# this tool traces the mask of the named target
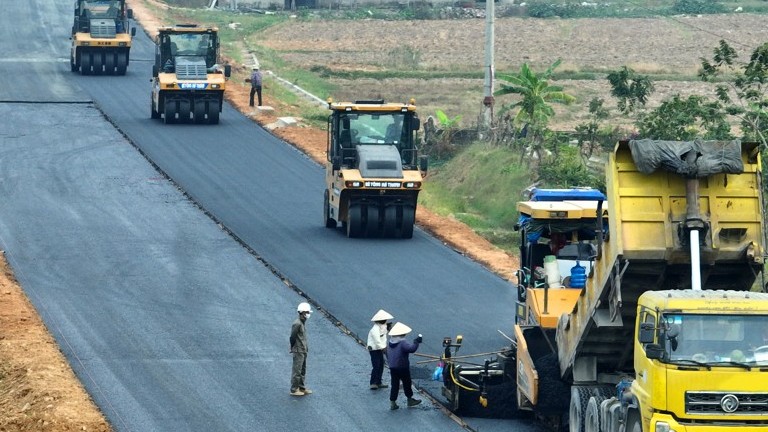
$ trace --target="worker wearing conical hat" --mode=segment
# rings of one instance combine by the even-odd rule
[[[368,334],[367,343],[367,348],[370,355],[372,367],[370,379],[370,389],[374,390],[389,387],[382,382],[382,378],[384,366],[384,354],[387,343],[387,321],[394,318],[393,316],[381,308],[370,320],[374,323]]]
[[[390,404],[390,409],[395,410],[399,408],[396,402],[399,391],[400,382],[402,382],[404,393],[407,398],[407,406],[410,407],[420,404],[421,400],[413,398],[413,393],[409,359],[409,353],[415,353],[423,339],[420,333],[412,342],[405,340],[405,336],[413,330],[406,325],[398,322],[389,330],[390,340],[386,350],[391,377]]]

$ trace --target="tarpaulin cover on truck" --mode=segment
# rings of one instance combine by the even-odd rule
[[[740,140],[722,141],[709,141],[699,140],[683,142],[644,139],[628,141],[632,157],[639,171],[649,174],[660,168],[682,175],[688,178],[701,178],[720,173],[738,174],[742,173],[744,168],[741,156],[741,144]],[[696,153],[694,160],[690,162],[686,160],[686,155],[692,151]]]

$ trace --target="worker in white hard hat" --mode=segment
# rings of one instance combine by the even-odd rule
[[[254,94],[258,95],[258,106],[262,106],[262,82],[263,78],[258,64],[253,66],[252,67],[252,72],[250,77],[248,81],[251,83],[251,88],[250,93],[249,104],[252,108],[254,105]]]
[[[367,343],[367,348],[370,355],[372,367],[370,379],[370,389],[375,390],[381,388],[386,388],[389,386],[381,382],[382,378],[384,366],[384,353],[386,349],[388,328],[387,327],[387,321],[394,318],[393,316],[381,308],[370,320],[374,323],[368,334]]]
[[[422,340],[422,335],[420,334],[416,337],[412,343],[405,340],[405,336],[413,330],[403,323],[397,322],[389,331],[390,339],[386,352],[391,378],[390,403],[390,409],[395,410],[399,408],[396,402],[398,395],[400,382],[402,381],[404,393],[407,398],[407,406],[410,407],[420,404],[421,400],[413,398],[413,393],[409,359],[409,354],[416,352]]]
[[[305,324],[312,312],[309,304],[305,302],[301,302],[297,308],[298,318],[293,322],[290,337],[290,351],[293,357],[290,394],[294,396],[305,396],[313,392],[305,386],[306,365],[308,350],[308,344]]]

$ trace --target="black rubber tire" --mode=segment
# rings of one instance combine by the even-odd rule
[[[116,75],[125,75],[126,73],[128,62],[128,52],[118,52],[116,55]]]
[[[392,238],[396,236],[397,230],[397,207],[393,205],[385,207],[384,213],[383,226],[383,236],[387,238]]]
[[[413,230],[415,222],[415,208],[408,206],[402,206],[402,215],[400,233],[400,237],[404,239],[408,239],[412,238],[413,234]]]
[[[331,218],[330,214],[329,193],[327,189],[324,192],[323,205],[324,203],[324,223],[326,228],[337,228],[337,221]]]
[[[77,72],[79,71],[79,67],[71,53],[70,57],[70,61],[71,71],[73,72]]]
[[[200,124],[205,123],[206,119],[206,105],[205,101],[199,100],[195,102],[193,109],[194,123]]]
[[[172,124],[176,122],[176,105],[175,101],[166,100],[164,106],[164,110],[163,114],[164,118],[164,122],[167,124]]]
[[[85,51],[80,51],[80,57],[81,75],[90,75],[92,72],[92,65],[91,56],[89,52]]]
[[[113,75],[116,73],[115,66],[115,59],[116,53],[112,52],[106,52],[104,58],[104,68],[105,74],[109,75]]]
[[[573,386],[571,389],[571,395],[569,409],[569,432],[584,432],[585,428],[585,417],[587,404],[591,395],[591,388],[583,386]]]
[[[207,117],[208,115],[208,124],[219,124],[219,117],[221,108],[218,101],[210,101],[208,104]]]
[[[352,238],[356,238],[361,236],[362,232],[362,210],[360,205],[353,205],[348,208],[347,233],[347,237]]]
[[[592,396],[588,400],[584,418],[584,432],[600,432],[600,405],[605,398],[601,396]]]
[[[374,204],[368,204],[364,213],[365,229],[365,233],[366,237],[378,237],[380,233],[380,228],[379,219],[380,211],[378,206]]]
[[[191,115],[191,105],[190,101],[183,100],[178,102],[178,118],[180,123],[189,123],[191,120],[190,113]]]
[[[93,75],[99,75],[103,74],[104,70],[104,52],[93,52]]]

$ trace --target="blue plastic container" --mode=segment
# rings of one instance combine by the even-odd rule
[[[571,268],[570,285],[571,288],[584,288],[586,284],[586,268],[580,265],[578,261],[577,261],[575,266]]]

